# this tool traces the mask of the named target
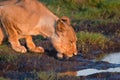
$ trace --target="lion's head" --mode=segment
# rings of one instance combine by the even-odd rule
[[[55,32],[57,36],[56,38],[52,40],[53,45],[58,52],[57,57],[62,58],[64,57],[62,56],[71,57],[74,55],[77,55],[77,51],[76,44],[77,38],[75,32],[70,24],[70,22],[69,18],[65,17],[63,17],[58,20],[56,25],[57,25],[55,29]]]

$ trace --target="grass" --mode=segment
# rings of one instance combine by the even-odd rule
[[[18,57],[18,56],[14,54],[6,53],[2,53],[4,54],[0,54],[0,62],[8,62],[13,61],[19,58]]]
[[[96,20],[102,22],[100,21],[105,22],[119,22],[120,18],[120,0],[39,0],[44,3],[45,3],[50,10],[56,14],[56,15],[61,16],[65,15],[70,17],[71,18],[75,20]]]
[[[54,72],[40,72],[39,71],[38,76],[40,79],[41,80],[55,80],[56,78],[56,73]]]
[[[10,49],[9,48],[7,45],[2,44],[1,46],[0,44],[0,51],[9,52]]]
[[[69,72],[68,73],[65,72],[65,73],[57,73],[57,72],[40,72],[38,73],[38,76],[40,80],[66,80],[66,79],[70,79],[70,80],[78,80],[80,78],[75,75],[73,75]],[[73,72],[73,73],[75,73]],[[67,78],[65,79],[65,78]],[[63,78],[63,79],[62,78]],[[72,78],[72,79],[71,79]]]
[[[103,35],[99,33],[85,32],[82,31],[77,33],[78,43],[78,48],[81,49],[82,53],[86,53],[90,51],[89,50],[92,48],[94,49],[96,47],[102,50],[107,48],[109,46],[105,45],[109,42],[110,42],[108,38]],[[94,46],[95,47],[93,47],[93,46]]]
[[[5,62],[13,61],[18,58],[17,57],[15,54],[12,53],[15,51],[11,50],[10,46],[3,44],[4,45],[0,45],[0,61],[2,62],[7,61]]]
[[[117,29],[114,36],[112,37],[115,38],[119,38],[120,40],[120,29]]]
[[[0,76],[0,80],[10,80],[8,79],[1,77]]]

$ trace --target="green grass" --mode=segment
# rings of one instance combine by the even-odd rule
[[[10,46],[3,44],[4,45],[0,45],[0,62],[7,62],[16,60],[18,58],[18,54],[14,54],[13,48],[12,50],[10,47]]]
[[[40,72],[39,71],[38,76],[41,80],[55,80],[57,75],[55,72]]]
[[[10,50],[8,46],[8,45],[3,44],[1,45],[0,46],[0,50],[5,52],[9,52]]]
[[[55,72],[48,72],[42,71],[44,72],[38,72],[38,74],[37,74],[40,80],[63,80],[66,76],[67,77],[70,77],[66,79],[75,80],[78,80],[80,78],[74,75],[70,75],[69,72],[67,75],[65,71],[65,73],[61,73],[57,72],[59,73]],[[71,79],[71,78],[72,78],[73,79]],[[63,79],[62,79],[62,78],[63,78]]]
[[[0,80],[9,80],[9,79],[1,77],[0,76]]]
[[[120,20],[120,0],[81,0],[84,2],[80,2],[80,0],[39,0],[44,3],[45,3],[50,10],[56,14],[56,15],[61,16],[65,15],[70,17],[71,18],[75,20],[94,20],[108,22],[119,22]]]
[[[92,47],[94,49],[96,47],[102,50],[106,49],[108,46],[105,44],[111,41],[106,37],[103,35],[99,33],[94,33],[90,32],[92,33],[88,32],[84,32],[82,31],[77,33],[78,43],[77,43],[79,50],[80,48],[82,52],[85,53],[89,52],[89,51]]]
[[[0,62],[8,62],[13,61],[19,58],[18,57],[18,56],[14,54],[8,53],[2,53],[4,54],[0,54]]]

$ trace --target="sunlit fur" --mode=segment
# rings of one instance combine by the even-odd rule
[[[19,43],[19,39],[21,38],[25,38],[27,46],[28,47],[30,51],[42,53],[44,52],[44,49],[41,47],[36,47],[32,40],[32,35],[42,35],[43,37],[47,37],[52,43],[55,48],[58,52],[58,54],[64,55],[70,57],[77,53],[76,44],[77,39],[74,31],[70,24],[70,21],[68,17],[65,17],[59,18],[46,8],[43,4],[36,0],[16,0],[16,2],[12,3],[7,2],[5,5],[0,6],[0,18],[2,26],[0,26],[0,36],[3,36],[1,37],[0,38],[0,43],[2,43],[4,37],[5,37],[3,29],[5,30],[8,37],[8,39],[13,49],[18,52],[25,53],[27,52],[27,49]]]

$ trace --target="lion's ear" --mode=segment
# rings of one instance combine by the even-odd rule
[[[70,25],[70,19],[68,17],[64,16],[59,19],[61,20],[69,25]]]
[[[67,26],[68,25],[70,25],[70,21],[68,17],[62,16],[64,17],[62,17],[57,21],[57,25],[56,30],[62,32],[66,30],[67,30]],[[67,24],[67,25],[66,25],[66,24]]]
[[[66,30],[66,27],[64,22],[60,19],[57,21],[56,31],[62,32]]]

